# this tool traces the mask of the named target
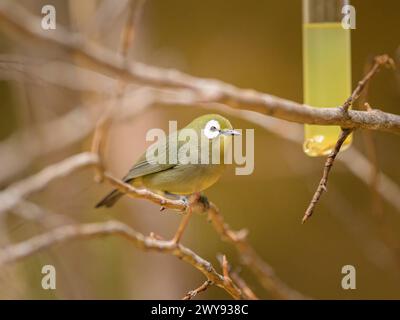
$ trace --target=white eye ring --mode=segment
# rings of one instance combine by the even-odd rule
[[[204,129],[204,133],[207,138],[210,139],[216,138],[220,133],[220,125],[218,121],[214,120],[210,120],[206,125]]]

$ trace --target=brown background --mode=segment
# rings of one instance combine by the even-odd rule
[[[249,176],[235,176],[231,167],[219,182],[205,193],[220,207],[227,221],[236,229],[244,227],[250,231],[249,240],[286,283],[305,294],[316,298],[341,299],[366,298],[400,298],[400,214],[383,200],[383,215],[373,208],[371,191],[340,163],[335,165],[327,194],[323,196],[315,215],[306,225],[301,225],[300,220],[320,177],[324,158],[307,158],[300,147],[239,119],[229,118],[236,128],[255,128],[255,172]],[[131,57],[143,62],[181,70],[197,76],[218,78],[241,87],[252,88],[296,101],[302,102],[301,1],[286,1],[147,0]],[[170,256],[138,251],[122,239],[107,238],[87,241],[78,241],[58,246],[4,269],[0,274],[0,298],[75,298],[176,299],[204,281],[203,276],[190,266]],[[49,188],[31,198],[52,211],[67,215],[79,221],[102,221],[112,217],[124,221],[145,234],[152,231],[166,237],[172,236],[179,221],[176,214],[160,214],[157,207],[144,201],[125,199],[111,210],[95,211],[92,206],[110,188],[93,184],[91,171],[87,170],[53,182]],[[4,138],[19,129],[34,123],[40,124],[70,110],[86,98],[70,90],[38,85],[22,85],[15,82],[0,81],[0,137]],[[387,53],[394,57],[400,44],[400,3],[394,0],[374,1],[352,1],[357,11],[357,29],[352,32],[353,85],[361,78],[365,62],[376,54]],[[146,130],[156,127],[167,129],[168,120],[177,119],[180,127],[206,111],[192,107],[152,107],[130,122],[113,127],[109,141],[109,169],[119,176],[124,174],[144,149]],[[238,265],[236,253],[229,245],[222,243],[203,216],[194,216],[184,239],[184,243],[217,266],[216,253],[225,252],[231,264]],[[57,11],[57,22],[79,32],[86,29],[101,1],[18,1],[37,16],[43,4],[55,4]],[[389,112],[399,113],[399,79],[394,72],[383,71],[374,79],[370,89],[369,103]],[[400,184],[398,136],[375,132],[380,169]],[[0,34],[1,53],[28,54],[46,59],[73,58]],[[104,19],[96,40],[115,50],[124,17],[124,13],[117,19]],[[23,239],[42,230],[34,224],[10,215],[6,222],[9,238],[14,241]],[[35,161],[20,177],[35,172],[47,164],[89,148],[89,139],[64,151],[50,154]],[[57,291],[41,290],[41,266],[52,263],[57,269]],[[357,289],[345,291],[340,286],[342,265],[353,264],[357,271]],[[269,298],[245,267],[241,274],[260,297]],[[226,292],[212,286],[201,298],[227,298]],[[365,152],[365,144],[361,132],[355,132],[354,146]]]

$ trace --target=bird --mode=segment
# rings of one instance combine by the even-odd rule
[[[124,177],[122,181],[135,187],[147,189],[159,194],[170,197],[177,197],[185,201],[193,194],[199,194],[217,182],[223,173],[226,165],[224,159],[225,151],[229,149],[233,135],[240,135],[240,131],[234,130],[229,120],[219,114],[206,114],[195,119],[182,129],[170,134],[166,139],[158,141],[150,146],[146,150]],[[115,189],[105,196],[95,207],[112,207],[125,193]],[[188,131],[197,135],[198,139],[177,139],[183,132],[186,136]],[[175,161],[169,161],[171,157],[170,150],[174,148],[178,152]],[[189,150],[193,151],[190,155],[194,161],[185,161]],[[159,161],[164,158],[168,158],[168,161]],[[206,150],[208,145],[208,154],[205,154]]]

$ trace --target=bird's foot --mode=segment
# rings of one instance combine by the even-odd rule
[[[210,207],[210,202],[209,202],[207,197],[202,193],[198,192],[200,193],[196,193],[190,196],[190,203],[194,206],[202,210],[198,210],[196,211],[202,212],[206,212]]]
[[[204,194],[200,194],[197,201],[202,204],[206,212],[210,207],[210,203],[208,199]]]
[[[182,201],[182,202],[185,206],[186,208],[189,207],[190,204],[189,199],[187,196],[179,196],[179,200]]]

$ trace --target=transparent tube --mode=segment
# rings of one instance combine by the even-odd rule
[[[350,30],[342,28],[341,21],[343,16],[341,12],[344,5],[349,3],[345,0],[303,0],[303,91],[305,104],[317,107],[336,107],[343,104],[351,93],[351,51]],[[331,126],[305,125],[305,135],[303,149],[308,156],[320,156],[329,154],[335,145],[340,133],[340,127]],[[341,150],[345,150],[351,143],[353,136],[349,136],[344,143]]]

